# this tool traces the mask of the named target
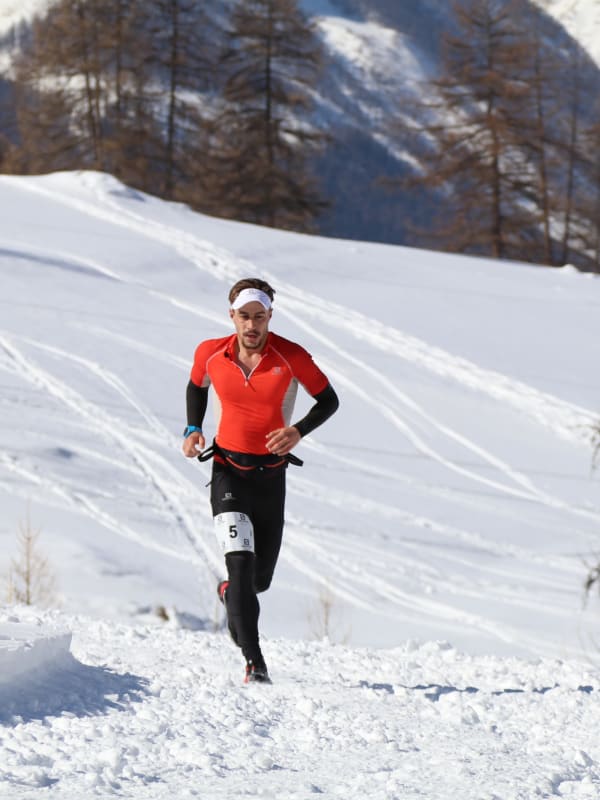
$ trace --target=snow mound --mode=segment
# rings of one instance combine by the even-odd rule
[[[72,633],[64,631],[57,631],[47,626],[22,624],[18,622],[2,622],[0,626],[0,691],[9,684],[13,684],[21,680],[24,675],[35,669],[42,669],[47,670],[59,665],[68,659]]]

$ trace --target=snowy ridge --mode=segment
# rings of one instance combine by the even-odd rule
[[[600,750],[592,734],[600,708],[600,674],[596,668],[543,660],[475,658],[459,653],[448,644],[408,642],[392,650],[352,649],[328,644],[274,640],[265,643],[275,681],[272,687],[242,687],[233,647],[224,636],[165,628],[114,626],[80,617],[63,619],[73,630],[73,659],[60,671],[40,673],[29,684],[27,694],[16,700],[0,731],[5,756],[0,767],[0,797],[38,797],[44,787],[59,799],[93,795],[149,798],[247,796],[249,790],[264,797],[309,798],[315,794],[388,800],[424,796],[431,800],[549,796],[595,798],[600,784]],[[32,616],[21,610],[23,624]]]

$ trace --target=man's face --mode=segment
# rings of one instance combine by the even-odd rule
[[[238,338],[239,344],[247,350],[260,352],[264,346],[268,333],[268,326],[272,313],[272,309],[266,310],[257,300],[246,304],[237,310],[230,309],[230,316],[233,321]]]

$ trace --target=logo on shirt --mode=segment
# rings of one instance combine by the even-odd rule
[[[272,374],[279,375],[283,373],[283,371],[282,367],[278,366],[276,366],[271,369]]]
[[[232,501],[236,499],[233,494],[232,492],[225,492],[221,502]]]

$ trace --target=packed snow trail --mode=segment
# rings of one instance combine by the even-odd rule
[[[419,644],[413,641],[392,650],[354,650],[321,642],[265,641],[265,651],[275,683],[271,686],[243,686],[240,655],[224,635],[193,632],[159,625],[131,627],[57,615],[14,609],[3,614],[14,622],[59,624],[73,630],[72,656],[44,669],[14,677],[8,700],[0,685],[3,702],[0,725],[0,799],[73,800],[94,796],[155,800],[190,797],[212,800],[216,797],[304,800],[314,796],[377,800],[510,798],[520,800],[554,795],[594,800],[600,791],[600,745],[594,733],[600,724],[600,672],[596,667],[549,661],[467,657],[443,643]]]

